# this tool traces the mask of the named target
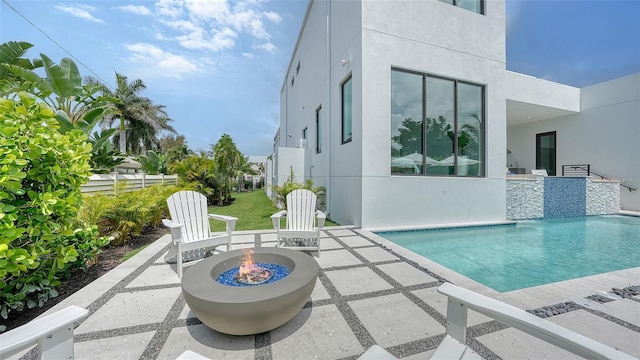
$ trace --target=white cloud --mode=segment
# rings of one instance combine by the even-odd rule
[[[181,75],[200,71],[197,65],[183,56],[176,55],[165,51],[154,45],[144,43],[126,44],[125,47],[132,52],[130,61],[143,64],[148,68],[155,68],[158,74],[172,77],[181,78]]]
[[[195,17],[203,19],[213,19],[218,21],[222,21],[226,17],[230,15],[230,10],[226,0],[186,0],[185,5],[191,14]]]
[[[263,14],[265,18],[273,22],[278,23],[282,20],[282,18],[279,14],[274,12],[268,11],[269,12],[264,12]]]
[[[95,11],[95,8],[87,5],[68,6],[60,5],[56,5],[55,8],[61,11],[72,15],[85,20],[94,22],[99,23],[104,23],[104,20],[94,17],[89,11]]]
[[[183,0],[160,0],[155,3],[155,6],[159,14],[165,16],[172,18],[177,18],[183,14]]]
[[[213,51],[217,51],[233,47],[235,44],[235,38],[237,37],[237,33],[227,27],[210,35],[201,28],[197,28],[187,34],[175,38],[179,43],[186,48],[191,49],[204,49]]]
[[[249,53],[245,52],[246,53],[242,53],[243,56],[249,59],[255,59],[256,57],[257,56],[253,53]]]
[[[151,11],[146,7],[141,5],[140,6],[130,5],[126,5],[124,6],[119,6],[118,8],[123,11],[139,15],[150,15]]]
[[[267,43],[256,45],[255,44],[254,48],[263,49],[269,52],[273,53],[277,50],[276,46],[272,43],[271,42],[267,42]]]
[[[282,19],[277,12],[260,10],[263,5],[260,1],[251,0],[232,3],[228,0],[157,0],[155,6],[158,22],[167,27],[158,32],[156,39],[170,39],[189,49],[198,50],[220,51],[233,48],[243,36],[266,42],[272,37],[265,25],[265,21],[269,24],[279,23]],[[276,46],[268,42],[260,46],[265,50],[273,52]]]

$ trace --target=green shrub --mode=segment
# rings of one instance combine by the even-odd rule
[[[280,208],[286,209],[286,196],[291,192],[297,189],[307,189],[317,194],[318,200],[316,207],[319,209],[323,209],[324,205],[325,189],[324,187],[313,187],[313,181],[309,178],[303,183],[294,182],[295,176],[292,168],[289,177],[287,180],[282,186],[274,185],[272,187],[275,205]]]
[[[77,231],[72,228],[81,203],[80,187],[90,176],[91,145],[87,141],[87,137],[82,131],[74,130],[61,134],[53,109],[24,93],[19,93],[16,99],[0,99],[0,316],[7,318],[9,311],[40,306],[50,297],[57,296],[55,289],[62,277],[69,274],[70,270],[94,256],[105,240],[97,238],[94,228],[85,228]]]
[[[162,219],[168,217],[168,211],[166,203],[166,199],[173,193],[182,189],[181,187],[173,186],[162,186],[158,185],[149,187],[144,189],[130,192],[119,191],[117,196],[110,196],[110,201],[113,206],[104,207],[104,212],[102,218],[97,222],[100,226],[100,233],[112,237],[111,245],[117,246],[126,244],[131,237],[140,235],[145,226],[156,226],[160,225]],[[88,205],[93,205],[93,198]],[[103,200],[97,200],[94,202],[100,202]]]

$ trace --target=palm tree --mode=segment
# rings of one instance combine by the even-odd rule
[[[146,151],[160,148],[159,133],[163,131],[176,132],[169,124],[171,120],[162,105],[156,105],[148,98],[141,96],[140,92],[147,88],[141,79],[137,79],[129,82],[127,77],[116,72],[116,81],[117,87],[115,91],[107,90],[105,95],[112,99],[109,111],[104,117],[102,125],[111,127],[117,120],[120,136],[113,138],[114,146],[119,146],[121,152],[137,155]]]
[[[212,147],[213,153],[213,159],[217,166],[217,171],[223,180],[222,195],[219,201],[219,205],[231,201],[231,187],[232,179],[237,176],[243,165],[246,164],[246,160],[236,146],[229,134],[223,134],[217,143]]]

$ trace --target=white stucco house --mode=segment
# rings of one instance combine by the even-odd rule
[[[325,1],[311,0],[282,86],[280,127],[274,138],[273,154],[267,165],[267,183],[282,184],[293,170],[298,181],[311,178],[316,186],[325,186],[327,191],[326,210],[334,221],[366,228],[407,227],[480,222],[505,221],[507,170],[530,173],[531,169],[544,168],[552,175],[561,175],[563,165],[588,164],[590,170],[615,179],[632,188],[640,189],[640,73],[585,88],[577,88],[507,71],[506,66],[504,0],[394,1]],[[619,192],[622,209],[640,210],[640,192],[623,189]]]

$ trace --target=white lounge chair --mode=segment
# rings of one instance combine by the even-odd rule
[[[469,308],[473,310],[558,347],[584,358],[595,359],[639,360],[632,356],[579,334],[513,306],[449,283],[444,283],[438,287],[438,292],[448,296],[446,336],[429,359],[483,359],[466,344],[467,316]],[[366,352],[358,359],[390,359],[381,352],[387,352],[378,346],[370,353]]]
[[[545,169],[532,169],[531,171],[532,175],[541,176],[548,176],[547,170]]]
[[[0,335],[0,359],[6,359],[14,355],[35,345],[38,347],[39,359],[47,360],[70,359],[74,359],[74,345],[73,340],[74,322],[78,322],[86,318],[89,314],[89,310],[76,306],[71,306],[40,318],[35,319],[28,323]]]
[[[317,195],[311,191],[304,189],[298,189],[289,193],[286,197],[287,209],[279,212],[271,216],[272,222],[277,234],[277,246],[280,247],[301,250],[316,250],[319,258],[321,253],[320,232],[323,228],[326,216],[322,211],[316,209]],[[298,246],[293,244],[285,244],[284,239],[293,239],[288,242],[304,239],[309,243]],[[282,230],[280,221],[283,216],[286,217],[286,226]],[[315,244],[311,242],[315,240]]]
[[[231,247],[231,236],[235,228],[237,218],[228,216],[213,214],[208,214],[207,201],[204,195],[194,191],[180,191],[173,194],[166,200],[172,220],[163,219],[163,224],[171,229],[173,245],[165,257],[165,261],[172,262],[176,259],[178,277],[182,278],[183,268],[183,260],[193,260],[204,257],[206,253],[221,245],[227,245],[227,252]],[[226,222],[226,230],[223,234],[214,236],[211,232],[209,218]]]

